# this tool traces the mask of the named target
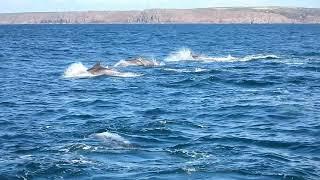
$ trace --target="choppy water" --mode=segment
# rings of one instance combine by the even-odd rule
[[[23,25],[21,26],[0,26],[0,179],[188,179],[320,179],[320,25]],[[121,60],[135,56],[144,56],[159,62],[159,66],[151,68],[135,67],[118,68],[120,72],[130,73],[120,77],[101,76],[97,77],[85,76],[85,70],[99,60],[105,65],[111,67]],[[191,57],[191,52],[200,55],[196,60]]]

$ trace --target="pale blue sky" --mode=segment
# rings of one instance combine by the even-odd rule
[[[55,11],[72,11],[95,10],[137,10],[155,8],[189,8],[210,7],[245,6],[278,6],[301,7],[316,7],[320,8],[320,0],[0,0],[0,13],[15,12],[32,12]]]

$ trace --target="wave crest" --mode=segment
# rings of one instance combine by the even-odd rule
[[[120,77],[128,78],[131,77],[136,77],[143,76],[143,74],[134,73],[130,72],[112,72],[114,73],[109,76]]]

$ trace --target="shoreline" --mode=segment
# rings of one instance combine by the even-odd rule
[[[78,11],[56,12],[35,12],[13,13],[0,13],[0,24],[320,24],[320,8],[305,8],[269,7],[237,7],[231,8],[207,8],[185,9],[154,9],[126,11]]]
[[[269,24],[270,26],[275,25],[320,25],[320,23],[259,23],[255,24],[243,23],[224,23],[219,24],[215,23],[78,23],[60,24],[56,23],[56,24],[53,23],[49,24],[41,23],[43,24],[39,24],[33,23],[35,24],[29,23],[31,24],[0,24],[0,26],[26,26],[30,25],[31,26],[35,26],[40,25],[38,26],[45,25],[57,25],[66,26],[70,25],[75,26],[80,25],[78,26],[85,25],[129,25],[127,26],[133,25],[131,26],[138,25],[147,25],[145,26],[151,25],[149,26],[156,25],[158,26],[165,25],[163,26],[168,25],[244,25],[249,26],[262,25],[268,26]]]

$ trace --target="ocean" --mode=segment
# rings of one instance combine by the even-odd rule
[[[253,180],[282,179],[287,180],[320,179],[320,25],[120,25],[4,25],[0,26],[0,179],[189,179]],[[86,71],[99,61],[104,65],[122,72],[114,76],[94,76]],[[151,67],[130,66],[124,67],[114,66],[120,62],[133,57],[143,57],[158,63]]]

